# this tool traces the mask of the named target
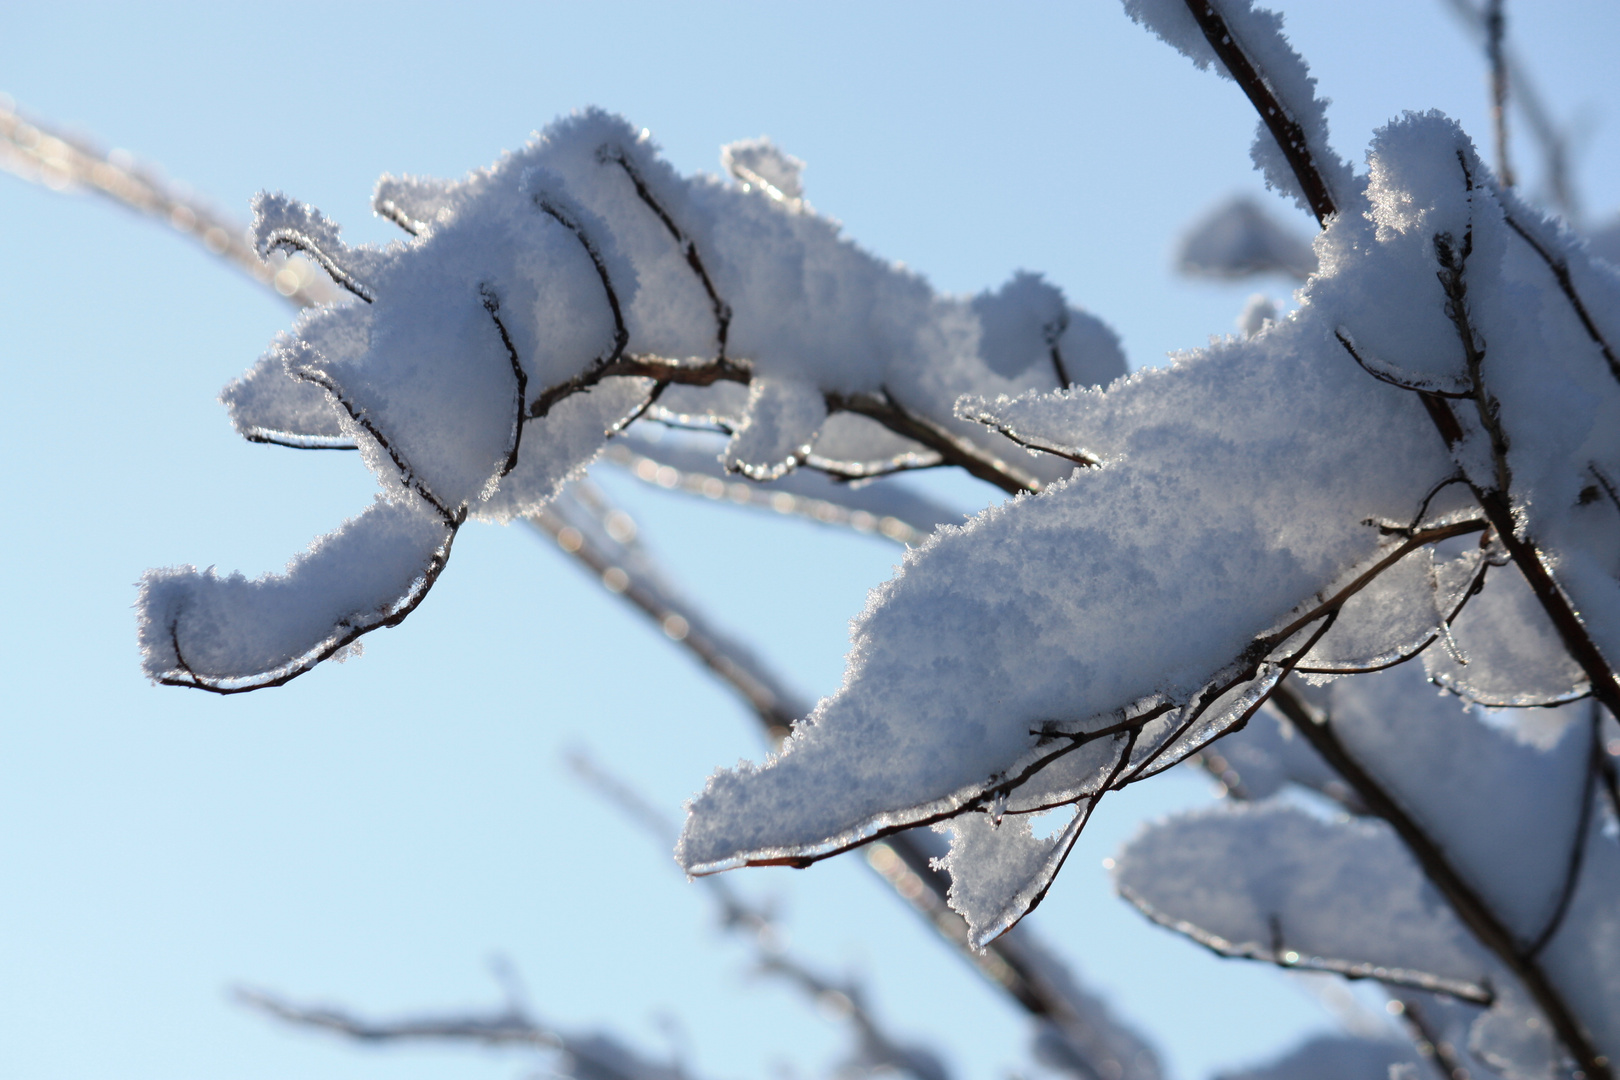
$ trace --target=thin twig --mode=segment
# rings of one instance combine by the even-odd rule
[[[1303,128],[1277,98],[1264,74],[1244,51],[1212,0],[1185,0],[1186,6],[1219,59],[1249,99],[1289,163],[1318,222],[1323,225],[1338,210],[1325,179],[1318,170]]]
[[[1507,109],[1509,93],[1509,74],[1504,51],[1505,23],[1504,0],[1487,0],[1485,17],[1487,61],[1490,69],[1491,111],[1497,154],[1498,178],[1505,187],[1511,188],[1516,184],[1509,155]]]

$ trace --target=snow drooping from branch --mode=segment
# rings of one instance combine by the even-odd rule
[[[1425,686],[1420,668],[1412,665],[1335,682],[1306,695],[1349,757],[1378,784],[1515,943],[1540,969],[1603,1052],[1611,1053],[1620,1040],[1614,1017],[1620,1002],[1620,920],[1612,901],[1620,882],[1620,849],[1614,840],[1612,806],[1591,786],[1597,748],[1594,707],[1585,701],[1546,710],[1551,719],[1536,736],[1483,720],[1480,712]],[[1223,951],[1293,966],[1321,943],[1286,936],[1286,950],[1251,948],[1228,913],[1262,895],[1256,882],[1289,880],[1328,870],[1306,868],[1268,839],[1263,848],[1248,817],[1213,812],[1193,826],[1174,822],[1163,837],[1155,826],[1121,861],[1120,882],[1155,918]],[[1363,936],[1339,941],[1333,962],[1346,969],[1370,965],[1443,976],[1440,968],[1381,927],[1403,925],[1411,913],[1404,898],[1424,886],[1417,865],[1381,824],[1388,839],[1346,858],[1364,878],[1393,899],[1353,894],[1331,899],[1338,886],[1326,887],[1320,902],[1271,891],[1250,912],[1290,926],[1300,905]],[[1474,1029],[1475,1048],[1510,1076],[1546,1076],[1555,1056],[1546,1036],[1549,1024],[1504,966],[1490,975],[1495,1004]],[[1249,729],[1214,746],[1215,753],[1228,752],[1250,793],[1272,794],[1274,776],[1343,797],[1302,755],[1304,740],[1257,742]],[[1371,834],[1342,832],[1343,823],[1316,822],[1322,850],[1350,852]],[[1193,885],[1183,880],[1193,859],[1216,859],[1224,842],[1235,867],[1207,872]]]
[[[1265,960],[1280,964],[1371,976],[1396,984],[1449,992],[1466,999],[1489,1000],[1496,965],[1431,888],[1393,832],[1381,822],[1326,823],[1292,806],[1263,804],[1179,815],[1140,834],[1116,858],[1115,882],[1122,894],[1156,921],[1188,934],[1224,955]]]
[[[421,599],[446,560],[455,529],[419,500],[393,502],[380,500],[290,562],[285,573],[249,580],[239,574],[225,576],[188,566],[147,572],[141,584],[140,631],[145,670],[154,680],[229,692],[284,682],[343,648],[364,632],[396,622]]]
[[[1038,837],[1033,834],[1031,817],[1023,813],[997,820],[994,812],[962,815],[939,827],[952,833],[950,853],[941,864],[952,876],[948,903],[968,921],[971,942],[979,949],[1019,921],[1044,895],[1081,832],[1091,804],[1089,800],[1078,809],[1061,810],[1066,820],[1062,827],[1050,836]]]
[[[1054,442],[1111,462],[1041,494],[986,512],[962,529],[945,530],[908,558],[901,576],[873,594],[857,628],[846,682],[765,768],[718,774],[694,804],[680,855],[693,870],[836,850],[883,829],[985,804],[994,788],[1011,792],[1088,747],[1113,750],[1067,783],[1069,798],[1098,788],[1121,753],[1144,771],[1206,711],[1198,708],[1224,681],[1239,689],[1274,649],[1263,646],[1248,677],[1230,668],[1257,640],[1391,551],[1391,541],[1366,521],[1413,521],[1427,492],[1452,468],[1414,399],[1364,377],[1317,321],[1300,318],[1253,342],[1224,344],[1165,369],[1140,372],[1107,391],[1078,391],[1035,400],[1053,414]],[[1239,696],[1207,717],[1218,728],[1248,707]],[[1163,704],[1158,714],[1129,746],[1123,725]],[[1369,441],[1384,451],[1370,458],[1355,450]]]
[[[690,871],[823,857],[891,829],[973,810],[1015,814],[1088,799],[1161,770],[1219,736],[1253,711],[1281,673],[1295,668],[1322,678],[1386,667],[1423,652],[1452,687],[1486,700],[1493,668],[1505,683],[1537,682],[1511,703],[1558,701],[1585,691],[1565,654],[1538,640],[1513,646],[1515,573],[1471,493],[1508,489],[1533,535],[1561,537],[1548,556],[1562,585],[1593,600],[1582,611],[1597,639],[1620,619],[1610,562],[1620,556],[1620,503],[1604,486],[1620,421],[1598,337],[1575,317],[1546,260],[1516,233],[1469,143],[1452,123],[1435,115],[1405,117],[1377,135],[1366,194],[1330,222],[1316,248],[1323,259],[1295,314],[1245,341],[1227,341],[1100,389],[961,400],[958,413],[1065,459],[1096,465],[1039,495],[993,509],[911,553],[898,577],[873,593],[856,628],[845,681],[772,760],[715,775],[694,802],[678,855]],[[961,893],[978,927],[1005,922],[1045,854],[1033,840],[995,840],[973,824],[953,859],[965,871],[977,852],[987,861]],[[1460,433],[1448,445],[1415,391],[1456,396]],[[1543,385],[1531,377],[1555,350],[1573,370],[1568,384]],[[1580,251],[1555,235],[1538,242],[1573,269]],[[1583,264],[1593,296],[1608,287],[1604,268]],[[1496,418],[1525,431],[1506,440],[1489,429]],[[1569,385],[1591,389],[1590,401],[1569,401]]]

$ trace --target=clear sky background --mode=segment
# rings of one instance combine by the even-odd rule
[[[0,544],[0,1077],[29,1079],[216,1080],[491,1078],[523,1075],[520,1056],[450,1049],[366,1049],[278,1026],[229,1002],[225,989],[238,981],[380,1014],[495,1006],[486,958],[502,952],[524,976],[537,1014],[567,1030],[606,1028],[713,1079],[824,1071],[842,1049],[842,1032],[783,987],[748,975],[748,952],[721,935],[709,903],[660,850],[568,776],[560,754],[585,747],[673,815],[713,768],[762,754],[752,720],[683,656],[525,528],[469,527],[432,597],[402,628],[372,636],[366,656],[258,694],[227,698],[146,684],[138,669],[131,604],[143,569],[182,562],[263,573],[367,504],[374,484],[357,457],[249,445],[236,438],[214,396],[292,319],[286,305],[186,241],[117,208],[0,178],[0,486],[11,523]],[[1174,278],[1169,261],[1177,233],[1219,199],[1250,191],[1308,235],[1310,219],[1264,192],[1246,160],[1255,120],[1236,88],[1197,71],[1101,0],[1068,3],[349,5],[10,4],[0,15],[0,87],[28,111],[137,153],[237,214],[259,188],[284,189],[341,221],[351,241],[392,238],[368,208],[380,172],[460,175],[572,108],[600,104],[648,127],[680,170],[715,170],[721,143],[765,132],[806,162],[808,198],[864,245],[957,292],[997,285],[1019,268],[1040,270],[1117,328],[1138,367],[1227,331],[1250,291],[1288,296],[1286,281],[1217,286]],[[1100,863],[1143,819],[1207,800],[1208,782],[1179,772],[1108,800],[1033,923],[1120,1012],[1157,1041],[1176,1080],[1192,1080],[1275,1053],[1333,1019],[1280,973],[1211,956],[1147,923],[1112,896]],[[899,557],[884,543],[650,491],[612,483],[688,591],[810,694],[837,686],[850,618]],[[834,973],[856,972],[893,1031],[936,1047],[960,1077],[1001,1077],[1027,1062],[1027,1025],[852,859],[800,871],[746,871],[733,877],[751,895],[776,901],[796,951]],[[1322,83],[1337,146],[1358,163],[1372,129],[1407,108],[1446,110],[1484,142],[1489,132],[1481,57],[1438,0],[1286,3],[1289,29]],[[1613,3],[1509,2],[1514,42],[1559,117],[1578,133],[1577,180],[1593,222],[1620,209],[1619,10]],[[969,509],[995,493],[958,482],[937,488]],[[1533,192],[1540,169],[1522,138],[1517,158]]]

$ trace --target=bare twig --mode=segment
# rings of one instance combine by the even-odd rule
[[[802,990],[812,1001],[848,1021],[854,1029],[858,1046],[856,1060],[863,1069],[898,1070],[921,1080],[946,1080],[946,1071],[937,1056],[922,1047],[907,1045],[888,1033],[867,1006],[860,988],[852,983],[836,983],[785,951],[782,936],[771,913],[746,901],[720,877],[699,879],[718,901],[726,928],[746,933],[754,948],[759,969]],[[662,843],[672,846],[678,830],[626,783],[607,772],[582,752],[569,754],[568,763],[578,775]]]
[[[1491,112],[1497,153],[1498,177],[1505,187],[1513,188],[1515,181],[1509,155],[1507,109],[1510,82],[1504,49],[1505,25],[1504,0],[1486,0],[1486,53],[1490,70]]]
[[[1524,65],[1515,55],[1511,47],[1504,42],[1501,48],[1502,62],[1512,94],[1512,100],[1531,135],[1539,145],[1547,187],[1553,203],[1572,226],[1579,226],[1581,219],[1580,202],[1571,178],[1569,135],[1552,116]],[[1488,39],[1487,11],[1472,0],[1444,0],[1448,7],[1483,45]]]
[[[725,471],[712,447],[662,440],[655,442],[629,433],[607,445],[602,460],[622,468],[642,483],[713,500],[806,518],[825,525],[845,528],[908,545],[920,543],[941,524],[961,522],[962,514],[922,496],[884,481],[859,487],[839,483],[816,471],[795,470],[772,482],[747,481]]]
[[[1212,0],[1185,0],[1186,6],[1219,59],[1249,99],[1289,163],[1319,224],[1324,224],[1337,210],[1328,185],[1316,165],[1303,129],[1273,92],[1266,76],[1243,50]]]

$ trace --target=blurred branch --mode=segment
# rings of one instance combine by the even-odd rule
[[[542,1025],[513,1002],[499,1012],[407,1018],[393,1021],[368,1020],[336,1007],[301,1005],[261,990],[237,988],[233,995],[240,1004],[296,1026],[322,1030],[357,1041],[376,1044],[386,1043],[443,1041],[495,1047],[515,1047],[552,1052],[558,1057],[553,1070],[559,1075],[580,1080],[690,1080],[679,1066],[648,1061],[611,1036],[596,1034],[570,1036]]]
[[[798,988],[821,1010],[852,1025],[858,1046],[850,1066],[860,1071],[899,1071],[921,1080],[947,1080],[948,1075],[938,1056],[924,1048],[903,1043],[889,1034],[865,1004],[864,994],[854,982],[835,983],[788,953],[771,912],[745,901],[722,877],[712,875],[697,880],[714,897],[722,913],[723,927],[746,935],[754,947],[759,970]],[[568,755],[568,764],[578,776],[659,842],[672,848],[679,830],[627,784],[607,772],[581,751]]]
[[[930,862],[943,852],[934,836],[904,833],[868,847],[868,862],[968,960],[1038,1021],[1056,1066],[1094,1080],[1158,1080],[1158,1061],[1146,1044],[1108,1018],[1100,1002],[1077,989],[1064,964],[1026,933],[1005,934],[980,954],[968,946],[966,925],[944,902],[950,880]],[[300,257],[260,260],[246,239],[247,229],[123,151],[108,151],[16,112],[12,99],[0,94],[0,168],[57,192],[90,191],[171,227],[301,307],[343,299],[315,266]],[[634,523],[592,485],[575,483],[528,521],[600,577],[604,586],[635,606],[745,699],[775,743],[810,709],[743,645],[681,599],[634,540]],[[679,1070],[640,1063],[610,1040],[594,1036],[573,1042],[541,1027],[515,1006],[499,1014],[371,1022],[339,1009],[301,1006],[261,991],[240,990],[237,997],[249,1006],[301,1026],[318,1027],[361,1040],[471,1039],[493,1045],[519,1044],[560,1049],[580,1065],[582,1080],[677,1079]],[[942,521],[956,521],[961,515],[898,489],[842,486],[807,494],[779,482],[776,491],[747,492],[746,502],[915,544]],[[625,447],[608,455],[644,481],[744,502],[739,486],[689,466],[681,469]],[[951,444],[948,459],[1008,490],[1023,490],[1029,483]],[[859,400],[843,406],[902,426],[913,421],[886,399]],[[905,429],[929,445],[949,439],[936,431]],[[1101,1050],[1111,1037],[1129,1049],[1123,1056]]]
[[[1504,50],[1505,25],[1504,0],[1486,0],[1485,19],[1487,61],[1490,69],[1491,101],[1491,112],[1497,153],[1498,177],[1504,186],[1513,187],[1515,182],[1509,154],[1507,111],[1510,81]]]
[[[1581,220],[1581,204],[1570,173],[1570,136],[1561,124],[1555,121],[1522,62],[1513,50],[1503,43],[1497,51],[1505,85],[1511,84],[1514,100],[1532,137],[1539,147],[1549,196],[1554,205],[1572,227],[1579,227]],[[1448,7],[1474,36],[1479,44],[1488,48],[1490,34],[1488,10],[1471,0],[1443,0]]]
[[[933,863],[946,853],[941,837],[924,828],[891,835],[864,847],[868,865],[970,964],[1041,1024],[1048,1058],[1058,1067],[1091,1080],[1158,1080],[1159,1066],[1152,1048],[1110,1016],[1105,1004],[1079,988],[1065,965],[1026,928],[1015,928],[979,952],[970,947],[967,923],[947,905],[950,876]],[[809,703],[798,698],[750,652],[714,628],[708,619],[680,600],[636,541],[635,524],[593,487],[576,484],[530,521],[602,578],[603,585],[640,609],[748,701],[773,744],[785,738],[794,721],[810,713]],[[620,789],[616,797],[627,809],[640,803],[633,793]],[[645,808],[634,812],[639,821],[659,816]],[[725,889],[722,877],[710,876],[701,880]],[[670,633],[671,625],[686,633]]]
[[[151,219],[163,222],[301,307],[330,302],[339,297],[329,281],[307,259],[274,255],[268,260],[260,259],[248,241],[246,225],[213,209],[182,186],[163,179],[158,171],[120,150],[106,151],[87,141],[18,112],[10,98],[0,93],[0,167],[22,179],[61,192],[88,191]]]

